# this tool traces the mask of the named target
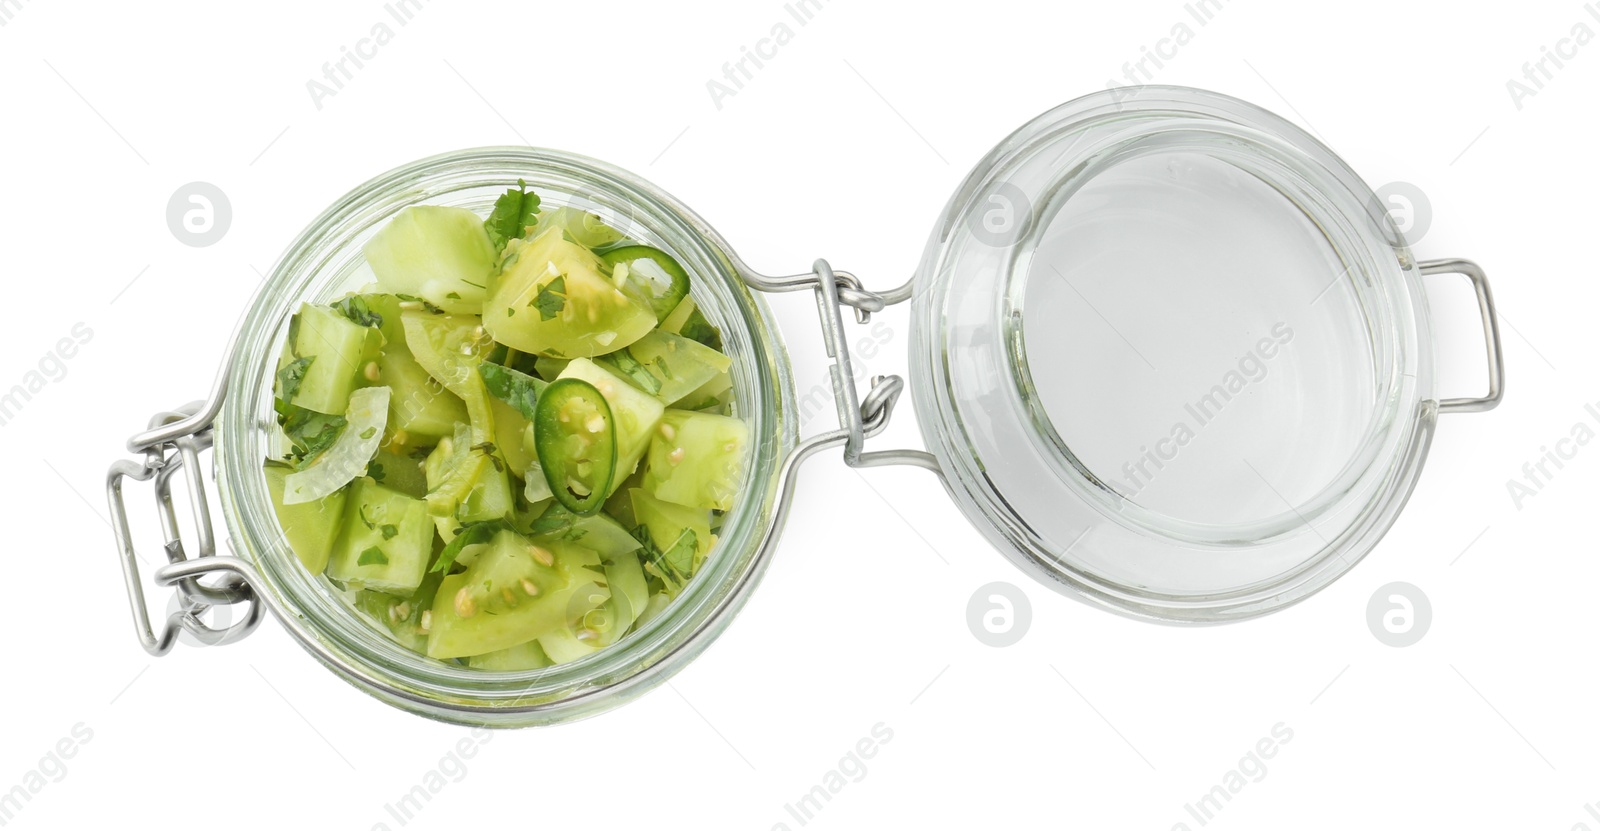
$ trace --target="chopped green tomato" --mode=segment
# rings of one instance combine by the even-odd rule
[[[451,439],[441,439],[433,454],[442,454],[433,473],[429,475],[431,487],[425,498],[431,516],[453,518],[462,501],[466,498],[481,476],[483,468],[490,465],[485,446],[472,444],[472,434],[467,426],[458,424],[455,434]]]
[[[428,490],[428,486],[423,467],[419,461],[380,447],[372,461],[368,463],[365,475],[377,482],[414,498],[423,498]]]
[[[672,596],[664,592],[658,592],[650,596],[642,612],[635,622],[635,630],[641,629],[665,610],[672,600]]]
[[[745,451],[749,436],[749,426],[742,420],[725,416],[679,410],[666,410],[651,445],[648,462],[654,483],[653,495],[660,499],[691,507],[726,511],[731,509],[741,483]]]
[[[721,415],[727,415],[732,407],[731,380],[729,374],[723,373],[714,377],[708,382],[687,395],[674,405],[678,409]]]
[[[496,341],[523,352],[562,358],[602,354],[627,346],[650,331],[656,320],[647,306],[626,296],[603,275],[600,260],[586,248],[563,238],[559,232],[545,231],[526,244],[514,240],[507,248],[505,270],[497,277],[483,309],[482,323]]]
[[[538,642],[542,649],[554,664],[570,663],[603,648],[595,639],[580,640],[572,629],[563,629],[543,635]]]
[[[624,239],[623,234],[605,223],[595,214],[573,207],[559,207],[540,217],[534,233],[541,234],[548,232],[565,233],[575,244],[592,249],[615,244]]]
[[[487,335],[478,318],[471,315],[436,315],[423,312],[405,312],[402,316],[406,343],[417,362],[431,376],[447,389],[464,399],[471,394],[471,384],[477,375],[477,367],[494,348],[494,343]]]
[[[522,476],[536,460],[534,448],[524,449],[523,435],[531,423],[538,396],[548,383],[511,368],[488,362],[478,364],[478,371],[490,396],[490,405],[494,426],[492,439],[512,471]]]
[[[381,442],[387,418],[390,390],[382,386],[361,389],[350,394],[344,419],[345,425],[333,443],[306,468],[285,476],[283,501],[285,505],[316,501],[332,493],[363,474]]]
[[[658,321],[664,320],[689,293],[690,278],[677,261],[665,252],[646,245],[627,245],[611,249],[601,256],[602,261],[612,268],[614,285],[649,306]]]
[[[535,458],[525,470],[524,478],[525,482],[524,499],[530,503],[553,501],[554,495],[545,476],[543,465]],[[525,437],[536,435],[531,424],[524,433]],[[524,449],[535,446],[532,441],[525,441]]]
[[[607,647],[619,640],[628,632],[639,615],[643,613],[648,600],[648,588],[645,574],[637,557],[630,553],[604,561],[603,567],[610,595],[601,608],[589,613],[581,623],[583,627],[596,633],[596,642]]]
[[[431,573],[425,576],[421,585],[408,596],[398,596],[381,592],[366,590],[356,592],[355,605],[386,630],[398,643],[415,652],[425,652],[428,634],[424,627],[425,615],[431,617],[431,610],[443,575]]]
[[[626,478],[619,484],[614,485],[613,493],[607,500],[604,506],[604,513],[613,518],[625,528],[632,529],[639,524],[633,510],[630,490],[644,487],[645,471],[641,470]]]
[[[658,424],[664,409],[658,400],[626,383],[617,376],[586,358],[571,361],[560,378],[574,378],[588,382],[597,388],[610,405],[617,432],[617,474],[613,480],[613,487],[633,472],[650,444],[652,434]]]
[[[537,454],[545,479],[556,500],[575,514],[585,515],[597,512],[610,492],[617,461],[617,439],[610,406],[599,390],[586,381],[568,378],[553,382],[540,397],[534,419]]]
[[[524,475],[530,465],[537,461],[533,451],[524,449],[523,436],[527,429],[531,426],[531,422],[518,411],[499,399],[491,398],[490,407],[493,420],[493,442],[511,471],[519,476]]]
[[[323,572],[340,529],[346,493],[342,488],[318,501],[287,505],[283,502],[284,479],[293,469],[280,463],[269,462],[263,467],[269,493],[278,521],[291,548],[308,571],[315,575]]]
[[[362,478],[352,485],[346,502],[342,531],[334,547],[327,571],[329,577],[352,588],[377,591],[407,597],[421,585],[432,553],[433,529],[422,501]]]
[[[485,446],[469,446],[467,454],[458,453],[463,441],[471,441],[464,429],[451,439],[442,439],[423,464],[430,495],[440,494],[429,506],[440,538],[452,542],[463,525],[508,518],[514,510],[514,500],[509,475],[503,462],[493,456],[493,449]],[[434,504],[441,512],[448,503],[443,501],[457,494],[464,481],[466,486],[465,495],[457,497],[454,509],[440,513],[435,511]]]
[[[552,665],[553,661],[547,656],[536,639],[526,643],[467,658],[468,666],[479,670],[508,672],[538,669]]]
[[[654,396],[669,406],[687,397],[720,375],[726,375],[731,365],[731,359],[719,352],[682,336],[655,330],[625,349],[595,359],[596,363],[602,364],[643,391]]]
[[[552,381],[558,378],[562,372],[570,362],[570,360],[540,356],[535,360],[535,371],[539,377],[547,381]]]
[[[460,397],[446,389],[416,361],[402,337],[387,342],[377,363],[379,382],[393,389],[390,407],[392,427],[412,435],[435,438],[451,435],[455,423],[466,421],[469,416]],[[401,326],[397,316],[396,327]]]
[[[586,516],[575,514],[560,504],[553,504],[526,528],[528,534],[535,539],[557,539],[578,543],[598,553],[605,562],[640,550],[641,544],[620,522],[603,513]]]
[[[534,544],[509,529],[498,532],[485,552],[464,573],[444,577],[434,604],[429,629],[428,655],[439,659],[474,656],[509,648],[572,625],[609,598],[604,575],[590,567],[597,559],[592,553],[572,543]]]
[[[291,323],[291,342],[276,375],[278,397],[291,405],[326,414],[340,414],[346,409],[350,393],[359,386],[367,363],[377,356],[382,337],[377,330],[356,324],[341,314],[326,307],[303,304]]]
[[[683,327],[692,315],[696,313],[698,308],[694,300],[690,297],[685,297],[665,318],[660,321],[659,329],[664,332],[675,334],[680,334]]]
[[[497,262],[497,251],[480,218],[468,209],[439,206],[413,206],[403,210],[366,244],[364,252],[379,285],[385,292],[416,296],[448,312],[478,313],[485,296],[485,288]]]
[[[635,514],[641,528],[635,533],[645,545],[646,570],[676,592],[695,572],[715,541],[710,528],[710,512],[659,500],[641,488],[630,491]]]

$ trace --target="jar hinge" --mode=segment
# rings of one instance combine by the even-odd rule
[[[199,454],[212,448],[212,422],[220,405],[220,391],[208,402],[195,402],[176,411],[159,413],[150,420],[148,430],[130,439],[129,446],[144,455],[142,462],[122,460],[111,465],[107,478],[107,498],[137,634],[145,650],[155,656],[165,655],[185,631],[201,645],[217,645],[239,641],[254,630],[262,618],[263,605],[252,589],[256,573],[249,563],[232,556],[218,556]],[[122,494],[122,480],[153,481],[167,563],[154,571],[155,584],[177,588],[176,602],[159,634],[153,629]],[[184,474],[196,536],[193,560],[185,546],[172,496],[172,481],[180,471]],[[219,626],[208,625],[201,616],[213,608],[230,608],[241,603],[249,605],[242,619]],[[213,573],[225,575],[214,586],[200,582],[200,578]]]
[[[871,314],[910,298],[913,286],[911,282],[885,293],[876,293],[863,288],[859,279],[849,272],[834,270],[825,259],[817,259],[811,273],[778,277],[762,276],[741,265],[742,278],[754,289],[766,292],[784,292],[811,289],[815,294],[824,343],[831,361],[830,373],[840,428],[811,440],[824,446],[842,443],[846,464],[855,467],[906,465],[921,467],[943,476],[936,457],[925,451],[905,449],[865,452],[865,439],[878,435],[887,425],[906,383],[899,375],[873,376],[868,394],[858,397],[842,313],[844,305],[853,309],[857,323],[868,323]]]

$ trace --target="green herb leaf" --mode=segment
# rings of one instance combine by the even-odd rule
[[[503,520],[491,520],[464,526],[458,530],[457,534],[440,553],[437,561],[430,571],[446,573],[464,548],[469,545],[487,542],[499,531],[511,527]]]
[[[398,527],[392,524],[384,524],[379,529],[384,539],[387,540],[394,538],[398,533]]]
[[[541,515],[530,524],[526,532],[530,536],[539,536],[569,531],[577,517],[562,505],[556,503],[550,505]]]
[[[536,402],[547,383],[517,370],[494,363],[484,362],[477,365],[478,372],[490,394],[509,405],[529,421],[533,421]]]
[[[680,330],[681,335],[718,351],[722,351],[723,345],[720,333],[703,315],[697,307],[689,317]]]
[[[597,362],[612,368],[630,380],[634,386],[652,395],[658,394],[662,387],[662,381],[625,349],[593,359]]]
[[[566,306],[566,289],[564,275],[556,278],[540,288],[534,300],[529,305],[537,308],[543,320],[551,320],[558,316]]]
[[[381,327],[383,323],[383,316],[371,310],[365,298],[359,295],[352,295],[332,304],[332,308],[359,325],[371,327]]]
[[[315,355],[296,359],[284,365],[277,373],[277,379],[279,387],[279,397],[286,402],[292,402],[297,395],[305,376],[310,366],[315,360]]]
[[[359,435],[362,440],[369,439],[376,433],[376,427],[370,427],[370,426]]]
[[[371,478],[376,482],[382,482],[385,476],[385,472],[382,464],[373,460],[368,466],[366,475]]]
[[[332,445],[346,424],[345,417],[324,414],[290,404],[280,399],[274,399],[274,407],[278,415],[278,423],[294,447],[285,458],[293,462],[297,469],[304,469],[322,452]]]
[[[372,546],[363,551],[358,557],[357,566],[376,565],[389,565],[389,559],[380,548],[376,546]]]
[[[693,560],[697,544],[697,536],[693,530],[685,529],[672,546],[663,553],[663,558],[674,571],[686,578],[693,573]]]
[[[645,570],[660,579],[673,592],[679,590],[691,574],[696,540],[694,532],[687,529],[667,552],[663,552],[655,542],[647,527],[642,524],[632,530],[631,534],[641,543],[645,560]]]
[[[527,191],[525,181],[519,179],[517,188],[508,190],[496,200],[494,207],[484,225],[497,251],[503,251],[509,241],[524,236],[528,227],[536,224],[540,201],[538,195]]]

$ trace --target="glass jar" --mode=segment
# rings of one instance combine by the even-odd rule
[[[913,464],[936,472],[971,521],[1020,568],[1052,588],[1122,613],[1168,622],[1217,622],[1263,614],[1304,598],[1351,567],[1388,528],[1416,482],[1438,412],[1491,409],[1502,391],[1498,336],[1484,274],[1465,260],[1419,265],[1372,191],[1330,151],[1290,124],[1244,102],[1195,90],[1150,87],[1089,95],[1044,114],[1013,134],[977,165],[943,211],[913,282],[879,294],[819,259],[810,273],[774,278],[753,272],[712,228],[676,199],[630,173],[574,154],[527,148],[490,148],[439,155],[384,174],[337,201],[289,248],[250,306],[209,399],[157,417],[128,446],[144,460],[113,465],[107,488],[138,635],[148,651],[164,655],[182,631],[211,644],[245,636],[268,609],[307,650],[338,675],[388,703],[434,719],[499,726],[536,725],[584,717],[627,702],[668,678],[710,644],[746,602],[776,547],[799,464],[815,452],[839,446],[850,465]],[[426,202],[486,211],[519,178],[549,206],[573,205],[596,213],[628,236],[673,253],[693,276],[693,299],[725,336],[738,410],[755,439],[743,494],[726,518],[715,554],[668,610],[614,645],[569,663],[523,672],[485,672],[433,661],[399,646],[357,615],[328,580],[303,570],[278,528],[261,473],[273,422],[271,379],[289,318],[302,302],[326,302],[370,282],[361,245],[403,207]],[[928,450],[866,451],[866,442],[887,424],[905,382],[881,377],[859,398],[851,370],[844,309],[860,320],[913,296],[912,385]],[[1476,400],[1435,398],[1432,339],[1421,276],[1446,270],[1468,274],[1478,290],[1490,352],[1490,394]],[[800,440],[787,355],[760,292],[812,291],[832,366],[839,428]],[[155,580],[179,591],[179,610],[158,633],[150,622],[121,494],[124,479],[154,479],[170,558]],[[214,444],[218,495],[233,555],[216,552],[199,454]],[[197,539],[181,540],[169,493],[178,472],[187,480]],[[202,613],[242,604],[248,611],[231,625],[206,625]],[[1199,401],[1200,413],[1184,437],[1180,410]]]

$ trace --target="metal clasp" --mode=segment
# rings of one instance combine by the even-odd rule
[[[817,259],[810,274],[776,277],[762,276],[741,265],[742,278],[753,288],[765,292],[785,292],[809,289],[814,291],[824,342],[831,364],[829,368],[840,428],[809,440],[810,450],[834,444],[843,444],[845,461],[849,466],[912,465],[943,475],[935,456],[925,451],[907,449],[865,452],[865,440],[877,435],[886,427],[906,382],[898,375],[874,376],[865,398],[858,397],[842,313],[846,305],[854,310],[857,323],[868,323],[871,314],[911,298],[912,283],[882,294],[867,291],[852,273],[834,270],[825,259]]]
[[[142,463],[123,460],[112,464],[107,477],[107,498],[137,634],[145,650],[154,656],[166,655],[183,632],[206,646],[235,642],[250,634],[261,621],[263,606],[251,588],[255,573],[249,564],[235,557],[218,557],[199,453],[211,449],[212,424],[220,398],[196,403],[172,412],[159,413],[150,420],[149,429],[130,440],[129,447],[144,454]],[[178,589],[178,603],[158,634],[152,626],[122,492],[123,479],[153,482],[165,544],[163,549],[169,562],[155,571],[155,583]],[[173,477],[183,472],[196,533],[194,560],[188,556],[171,493]],[[241,619],[219,628],[206,624],[201,617],[208,609],[246,603],[249,609]],[[199,578],[215,572],[225,575],[220,582],[208,586]]]

